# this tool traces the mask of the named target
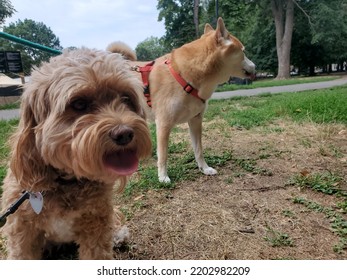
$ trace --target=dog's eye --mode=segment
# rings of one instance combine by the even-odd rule
[[[90,104],[90,102],[88,100],[84,99],[78,99],[74,101],[71,104],[71,106],[74,110],[82,112],[87,110],[89,108]]]
[[[121,97],[121,102],[129,107],[130,110],[135,111],[136,111],[136,106],[135,106],[133,101],[129,96],[125,95]]]

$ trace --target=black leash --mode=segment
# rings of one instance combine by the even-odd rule
[[[30,195],[31,194],[27,191],[25,191],[18,200],[13,203],[7,210],[4,214],[0,216],[0,228],[4,226],[6,223],[7,217],[12,214],[16,212],[16,211],[19,207],[25,200],[29,199]]]

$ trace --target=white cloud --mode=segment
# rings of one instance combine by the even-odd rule
[[[74,46],[78,47],[82,46],[103,49],[112,41],[119,40],[124,42],[135,48],[138,43],[151,36],[160,37],[164,35],[165,31],[163,22],[157,22],[158,12],[156,8],[157,0],[54,0],[33,0],[29,1],[17,0],[10,0],[17,12],[12,18],[7,20],[5,25],[18,20],[31,19],[38,22],[42,22],[52,30],[55,35],[59,37],[61,45],[64,47]]]

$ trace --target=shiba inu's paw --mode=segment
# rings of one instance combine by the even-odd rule
[[[164,183],[168,183],[166,184],[171,183],[171,181],[169,177],[167,176],[159,176],[158,179],[159,177],[159,182]]]
[[[213,175],[217,174],[217,172],[214,168],[208,167],[206,168],[201,168],[201,171],[206,175]]]

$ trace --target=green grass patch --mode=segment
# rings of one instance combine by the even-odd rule
[[[273,175],[272,172],[263,168],[258,167],[255,159],[254,159],[235,158],[232,159],[233,163],[245,171],[250,173],[255,174],[267,176],[271,176]]]
[[[0,110],[6,110],[15,109],[19,109],[20,105],[20,102],[19,101],[17,102],[5,104],[0,105]]]
[[[168,170],[168,174],[171,180],[171,183],[162,183],[158,181],[158,174],[156,166],[141,165],[139,169],[139,176],[132,178],[129,182],[124,193],[126,197],[130,195],[135,191],[138,191],[152,189],[173,189],[178,182],[185,181],[194,181],[199,176],[201,176],[201,171],[199,170],[195,161],[194,155],[191,151],[187,153],[173,154],[169,154]],[[216,155],[205,149],[205,160],[210,166],[217,167],[222,167],[233,158],[230,152],[226,152]]]
[[[7,170],[6,166],[0,166],[0,197],[2,194],[2,187],[1,187],[3,183],[4,178],[5,178]]]
[[[18,120],[14,119],[8,121],[0,120],[0,195],[2,194],[2,190],[1,185],[2,187],[4,177],[6,176],[7,164],[7,159],[9,152],[9,148],[7,144],[8,138],[10,134],[14,129],[14,127],[18,125]]]
[[[338,244],[334,245],[333,250],[336,252],[340,253],[347,248],[347,222],[341,214],[347,212],[347,200],[346,181],[339,175],[329,172],[309,174],[305,176],[301,175],[297,175],[290,179],[290,184],[303,188],[307,188],[324,194],[336,196],[339,200],[333,207],[327,207],[313,201],[298,197],[294,198],[293,203],[302,204],[312,211],[325,214],[331,225],[332,231],[338,235],[340,239]]]
[[[272,247],[285,247],[289,246],[290,247],[294,246],[294,242],[293,241],[289,236],[288,234],[282,233],[271,228],[267,226],[267,232],[266,237],[264,237],[265,240],[269,242]]]
[[[302,188],[306,188],[311,189],[315,191],[330,195],[334,195],[341,200],[337,203],[336,207],[339,211],[343,213],[347,213],[347,199],[346,180],[341,176],[337,174],[330,172],[324,172],[320,173],[316,173],[305,175],[296,175],[289,179],[289,185],[293,185]]]
[[[347,249],[347,222],[340,213],[339,213],[332,208],[323,206],[313,201],[308,200],[300,197],[293,198],[294,203],[303,205],[307,208],[315,212],[321,213],[325,214],[326,218],[329,220],[332,230],[339,238],[339,242],[333,246],[333,250],[338,253],[342,253],[342,251]]]
[[[18,125],[18,120],[15,119],[7,121],[1,120],[0,121],[0,164],[1,164],[3,160],[7,158],[8,152],[9,152],[7,143],[9,135],[14,129],[14,127]]]
[[[333,173],[329,172],[319,173],[309,174],[305,176],[300,174],[295,176],[290,179],[290,184],[295,185],[302,188],[309,188],[318,192],[331,195],[335,194],[340,197],[347,197],[347,191],[340,188],[340,185],[343,184],[343,177]]]
[[[268,87],[279,86],[292,85],[294,84],[311,83],[329,81],[334,80],[340,78],[339,76],[321,76],[323,77],[319,77],[297,78],[292,78],[284,80],[268,79],[255,81],[251,84],[247,85],[225,84],[218,86],[216,90],[218,92],[227,91],[231,91],[241,89],[251,89],[263,87]]]
[[[223,100],[211,100],[207,111],[204,116],[206,121],[210,121],[218,117],[225,119],[229,125],[249,129],[255,126],[260,126],[268,124],[279,118],[289,118],[297,122],[310,121],[318,123],[340,123],[347,124],[347,86],[341,86],[328,89],[291,93],[284,93],[271,95],[246,97],[240,97]]]

